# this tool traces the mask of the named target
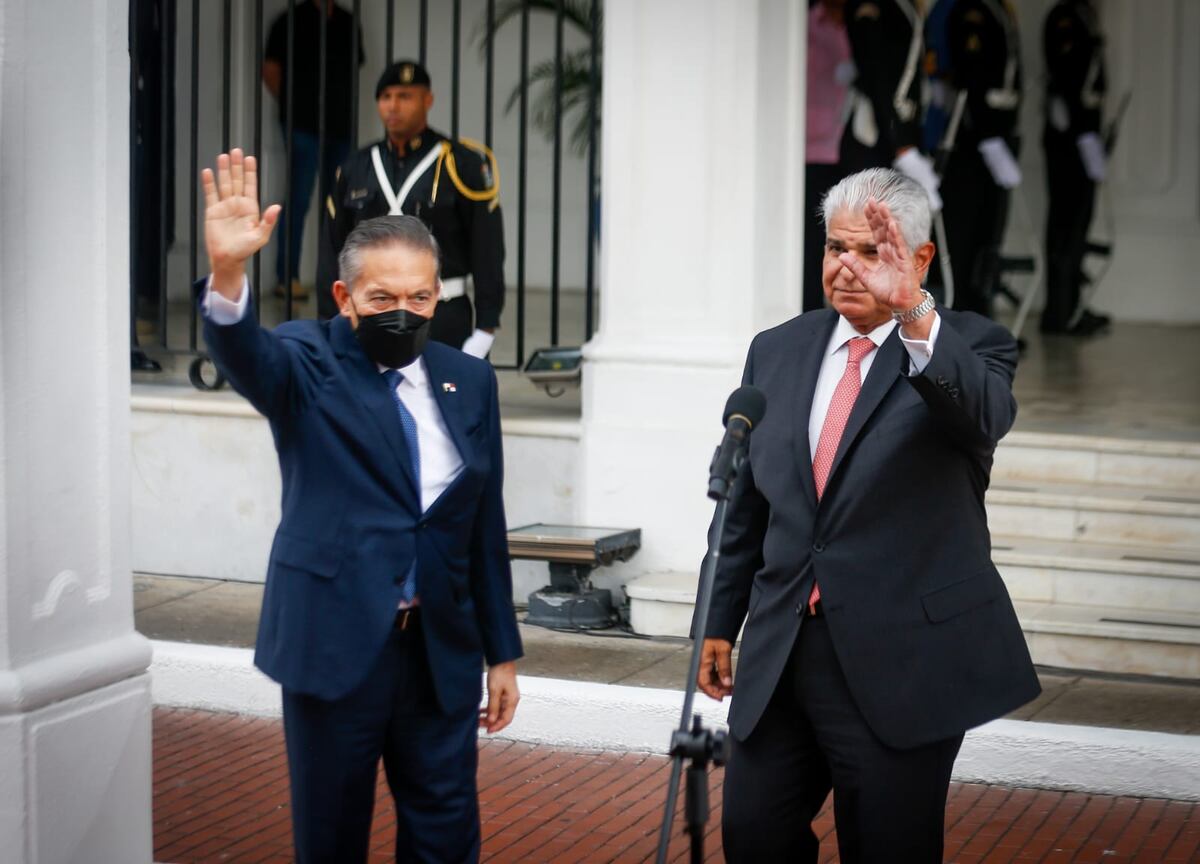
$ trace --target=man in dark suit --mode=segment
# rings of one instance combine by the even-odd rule
[[[518,698],[514,663],[522,652],[513,612],[502,495],[502,456],[496,380],[489,364],[427,339],[440,285],[436,240],[415,216],[384,217],[359,226],[346,241],[334,290],[342,313],[330,322],[291,321],[270,332],[258,326],[248,308],[245,262],[267,242],[280,212],[276,205],[259,214],[255,160],[236,151],[219,157],[217,174],[204,170],[205,234],[212,271],[204,293],[205,341],[220,371],[270,422],[282,471],[282,515],[270,558],[254,662],[282,686],[296,853],[299,862],[366,862],[378,761],[382,757],[397,810],[397,859],[406,861],[465,862],[478,860],[480,835],[476,787],[476,726],[495,732],[510,723]],[[487,663],[487,709],[479,710],[483,661]]]
[[[1016,408],[1010,389],[1018,351],[1008,332],[979,315],[938,310],[921,286],[934,254],[927,195],[914,181],[886,168],[853,174],[832,188],[822,203],[828,241],[822,280],[831,309],[807,313],[754,338],[743,380],[765,392],[769,409],[750,440],[748,459],[737,479],[723,536],[699,679],[702,690],[717,700],[733,693],[729,719],[733,744],[725,779],[723,837],[730,862],[817,861],[818,841],[809,826],[832,787],[842,862],[941,862],[945,803],[952,766],[966,729],[997,717],[1036,696],[1039,686],[1006,589],[992,562],[984,502],[995,445],[1011,426]],[[744,621],[736,690],[731,668],[731,648]]]

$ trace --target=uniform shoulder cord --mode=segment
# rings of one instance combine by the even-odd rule
[[[443,164],[445,164],[446,173],[457,190],[463,197],[476,202],[498,202],[500,186],[497,162],[491,150],[481,143],[471,139],[461,138],[460,143],[477,152],[488,161],[489,169],[493,182],[489,188],[479,191],[469,188],[461,178],[458,172],[451,142],[447,140],[441,143],[441,151],[436,164],[431,199],[436,201]]]

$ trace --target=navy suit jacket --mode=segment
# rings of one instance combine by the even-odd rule
[[[953,736],[1025,703],[1040,690],[1005,584],[992,563],[984,500],[995,446],[1014,421],[1016,406],[1010,390],[1018,352],[1009,332],[979,315],[938,310],[943,320],[932,359],[921,375],[906,377],[910,361],[895,329],[880,347],[849,418],[821,500],[815,497],[808,424],[818,373],[838,314],[820,309],[757,335],[750,349],[743,380],[767,394],[767,412],[751,436],[747,460],[735,483],[721,549],[706,635],[733,641],[745,621],[729,718],[732,733],[741,740],[753,731],[778,683],[803,620],[800,615],[816,578],[835,650],[856,705],[877,737],[890,747],[908,748]]]
[[[258,326],[249,311],[239,323],[223,327],[205,319],[204,338],[218,370],[270,421],[282,474],[281,518],[270,555],[255,657],[258,667],[288,690],[332,700],[346,694],[364,679],[393,628],[403,580],[415,560],[425,642],[439,704],[449,714],[480,704],[482,663],[494,664],[517,659],[522,652],[511,599],[511,580],[502,495],[502,449],[496,379],[490,364],[431,340],[422,354],[436,402],[465,465],[461,473],[424,514],[392,393],[343,316],[329,322],[291,321],[270,332]]]

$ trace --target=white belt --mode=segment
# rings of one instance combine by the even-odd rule
[[[442,280],[439,301],[446,301],[466,295],[467,283],[467,277],[457,277]]]

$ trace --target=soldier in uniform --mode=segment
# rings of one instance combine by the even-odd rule
[[[466,140],[454,141],[428,127],[426,118],[434,100],[429,73],[415,61],[399,61],[383,71],[376,88],[377,107],[387,135],[380,141],[353,154],[339,170],[334,189],[325,202],[325,235],[318,268],[319,314],[324,319],[338,314],[330,289],[337,276],[336,259],[349,233],[360,221],[390,213],[415,215],[427,224],[442,249],[442,296],[431,325],[431,337],[482,358],[489,352],[504,304],[504,246],[497,171],[493,154],[483,145]],[[474,307],[467,293],[468,279],[473,287]]]
[[[954,287],[954,308],[991,316],[991,303],[999,278],[999,254],[1008,214],[1010,191],[1022,181],[1015,154],[1018,148],[1017,124],[1021,99],[1021,71],[1015,15],[1006,0],[954,0],[946,21],[948,80],[952,89],[949,116],[940,149],[946,160],[940,189],[944,202],[945,228]]]
[[[849,102],[849,117],[840,143],[840,168],[843,175],[874,167],[894,167],[920,183],[929,196],[934,212],[941,209],[937,178],[930,161],[920,153],[920,67],[923,49],[923,20],[917,0],[846,0],[844,17],[856,73]]]
[[[1105,146],[1100,135],[1102,107],[1106,86],[1103,58],[1103,38],[1091,0],[1059,0],[1047,15],[1044,30],[1044,48],[1047,77],[1046,112],[1043,136],[1049,197],[1046,225],[1047,294],[1041,321],[1042,332],[1088,335],[1106,326],[1110,319],[1081,307],[1081,290],[1084,279],[1082,265],[1098,182],[1104,181],[1107,160]]]

